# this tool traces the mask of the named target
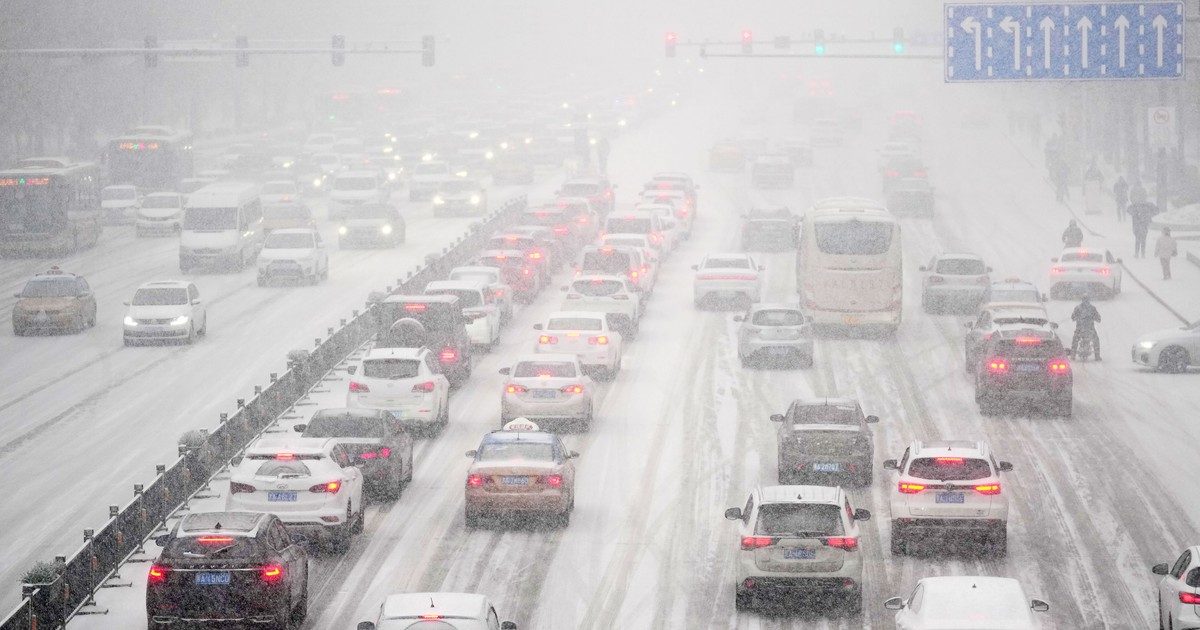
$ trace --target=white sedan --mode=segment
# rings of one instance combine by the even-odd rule
[[[1093,250],[1086,248],[1066,248],[1060,256],[1050,260],[1053,264],[1050,270],[1050,295],[1052,299],[1064,299],[1078,294],[1087,295],[1096,295],[1111,298],[1120,293],[1122,276],[1121,260],[1113,256],[1111,252]]]
[[[271,280],[282,278],[316,284],[319,280],[329,278],[329,261],[328,252],[319,233],[313,228],[277,229],[268,235],[257,259],[258,281],[259,286],[266,286]]]
[[[742,253],[709,254],[699,264],[691,266],[694,271],[694,302],[697,308],[702,307],[712,300],[727,300],[741,298],[751,303],[760,301],[762,281],[760,272],[765,268],[757,264],[750,255]]]
[[[534,330],[540,331],[533,349],[537,353],[567,353],[576,355],[584,369],[593,371],[606,379],[613,379],[620,369],[623,352],[623,338],[621,334],[609,327],[605,313],[573,311],[552,312],[543,323],[534,325]]]
[[[527,418],[543,426],[548,421],[578,422],[582,430],[588,430],[594,415],[593,382],[585,373],[577,357],[572,354],[535,354],[518,357],[511,367],[500,368],[499,372],[508,377],[503,387],[501,405],[501,426],[516,418]]]
[[[1162,330],[1144,335],[1135,343],[1132,352],[1132,359],[1136,363],[1166,372],[1183,373],[1189,366],[1200,365],[1200,321],[1182,327]]]
[[[1197,585],[1197,577],[1200,573],[1200,547],[1194,546],[1184,550],[1174,562],[1158,564],[1152,568],[1152,573],[1163,576],[1157,587],[1159,620],[1160,628],[1182,629],[1187,628],[1200,628],[1200,589]]]

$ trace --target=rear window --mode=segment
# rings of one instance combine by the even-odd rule
[[[838,255],[881,255],[889,250],[892,238],[893,227],[890,223],[850,220],[824,222],[815,224],[815,235],[818,248],[823,254]]]
[[[575,364],[567,362],[519,362],[513,371],[513,377],[523,378],[536,377],[569,378],[577,376]]]
[[[990,301],[997,302],[1040,302],[1040,295],[1036,289],[1027,287],[1000,287],[1002,288],[993,287],[990,292]]]
[[[752,324],[762,326],[796,326],[804,324],[803,314],[798,311],[792,310],[766,310],[755,313],[752,319]]]
[[[861,421],[861,412],[854,407],[846,406],[822,405],[798,405],[793,410],[790,421],[796,424],[833,424],[856,425]]]
[[[584,253],[581,269],[585,271],[598,271],[604,273],[620,275],[629,270],[632,265],[628,254],[621,252],[607,252],[597,251]]]
[[[598,319],[577,317],[577,318],[565,318],[551,318],[546,326],[546,330],[559,331],[570,331],[574,330],[593,331],[598,331],[603,329],[602,320]]]
[[[651,220],[647,218],[608,218],[606,225],[606,231],[616,233],[637,233],[641,234],[648,233],[652,230]]]
[[[755,533],[768,535],[819,536],[835,536],[843,533],[843,529],[840,509],[837,505],[794,503],[770,503],[760,506]]]
[[[971,259],[943,259],[938,261],[935,270],[936,273],[944,275],[981,275],[986,273],[986,267],[982,261]]]
[[[167,546],[164,555],[179,558],[246,558],[258,555],[260,551],[254,539],[242,536],[233,536],[214,534],[200,536],[175,538]]]
[[[463,289],[437,289],[425,291],[427,295],[450,295],[458,297],[461,308],[469,308],[482,306],[481,292]]]
[[[802,451],[808,453],[834,455],[843,455],[855,448],[864,437],[858,432],[854,432],[837,430],[833,431],[823,431],[805,430],[798,432],[798,443]]]
[[[554,452],[552,444],[541,442],[493,442],[482,445],[477,454],[477,462],[487,462],[511,460],[538,461],[554,461]]]
[[[1104,262],[1103,254],[1091,252],[1084,253],[1076,252],[1069,252],[1063,254],[1060,259],[1061,262],[1091,262],[1100,263]]]
[[[623,290],[624,286],[622,282],[614,280],[606,280],[594,279],[592,280],[582,280],[576,281],[573,285],[573,290],[583,295],[593,297],[610,296]]]
[[[349,415],[337,415],[335,416],[314,416],[310,421],[304,432],[304,437],[319,437],[323,438],[338,437],[363,438],[381,438],[385,436],[386,432],[383,424],[378,418]]]
[[[267,194],[290,194],[295,192],[296,186],[289,182],[269,182],[263,186],[262,193]]]
[[[1009,339],[997,341],[995,348],[997,354],[1013,358],[1050,358],[1061,356],[1064,352],[1061,343],[1055,339],[1042,339],[1032,338],[1028,341],[1013,339]]]
[[[497,281],[494,275],[478,272],[455,272],[450,275],[450,280],[465,281],[472,281],[484,284],[491,284]]]
[[[302,477],[310,476],[311,472],[307,465],[299,460],[273,460],[268,460],[261,464],[255,472],[256,476],[285,478]]]
[[[726,269],[730,268],[743,269],[749,269],[750,265],[749,260],[745,258],[710,258],[705,261],[704,268],[715,268]]]
[[[915,458],[910,465],[908,474],[913,477],[924,479],[944,481],[965,481],[982,479],[991,476],[992,472],[989,464],[986,459],[955,457],[938,457],[934,458]]]
[[[417,377],[419,371],[420,361],[405,359],[370,359],[363,362],[363,376],[370,378],[388,379],[392,380]]]
[[[600,187],[594,184],[578,183],[573,184],[566,184],[559,190],[563,196],[575,196],[586,197],[595,195],[600,192]]]
[[[334,186],[334,190],[343,191],[365,191],[374,190],[377,186],[377,182],[375,178],[371,177],[340,177],[335,179]]]
[[[273,232],[267,238],[264,245],[264,249],[310,249],[315,247],[314,238],[311,233],[289,233]]]

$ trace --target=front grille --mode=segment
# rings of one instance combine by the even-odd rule
[[[160,325],[169,324],[174,318],[167,318],[165,319],[139,319],[135,320],[140,324],[151,325]]]

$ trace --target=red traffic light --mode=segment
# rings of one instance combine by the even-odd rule
[[[678,37],[677,33],[673,32],[667,32],[665,35],[665,39],[667,43],[673,44],[678,42]]]
[[[678,42],[678,35],[674,32],[667,32],[665,35],[665,57],[676,57],[676,46]]]
[[[753,39],[752,31],[748,29],[743,29],[741,32],[741,40],[742,52],[747,54],[752,53]]]

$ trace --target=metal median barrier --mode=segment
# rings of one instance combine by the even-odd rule
[[[376,305],[368,302],[364,311],[353,311],[352,320],[341,320],[339,329],[330,328],[326,339],[316,339],[312,351],[290,351],[287,371],[280,375],[271,374],[267,387],[257,386],[250,400],[239,399],[232,415],[221,413],[218,428],[199,432],[203,439],[198,444],[180,445],[179,457],[171,466],[156,465],[156,478],[148,485],[134,484],[134,498],[123,507],[109,506],[109,519],[99,530],[83,529],[84,542],[70,557],[58,556],[54,562],[56,578],[44,583],[23,585],[23,600],[0,624],[0,630],[33,630],[59,628],[83,607],[92,604],[94,591],[105,586],[125,586],[118,571],[123,563],[145,553],[144,544],[164,525],[168,517],[193,497],[207,491],[211,478],[269,426],[322,381],[323,376],[371,338],[378,329]],[[420,293],[428,282],[445,276],[449,269],[475,258],[495,228],[508,224],[527,206],[527,198],[523,195],[513,198],[440,253],[427,256],[426,263],[386,290],[394,294]]]

